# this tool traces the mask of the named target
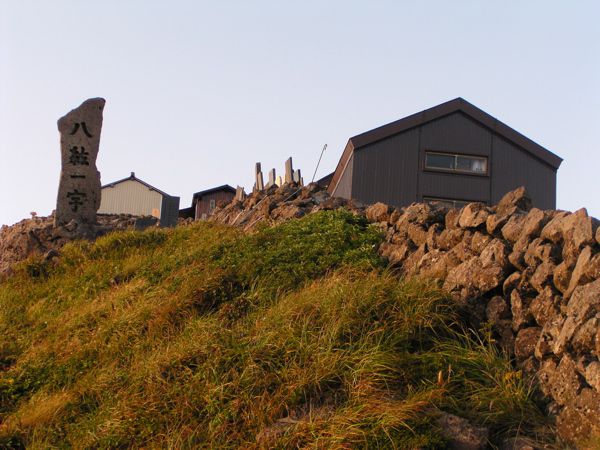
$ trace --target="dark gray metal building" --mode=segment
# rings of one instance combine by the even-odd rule
[[[520,186],[526,186],[535,206],[544,209],[554,209],[556,201],[556,173],[563,159],[461,98],[458,98],[350,138],[329,184],[328,191],[331,195],[346,198],[353,198],[365,203],[382,202],[397,206],[404,206],[414,202],[439,200],[460,206],[466,202],[477,201],[493,205],[506,193]]]

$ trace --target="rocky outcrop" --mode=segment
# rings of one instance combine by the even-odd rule
[[[378,250],[398,272],[405,275],[438,279],[440,283],[463,308],[474,327],[489,321],[498,342],[524,371],[535,377],[549,401],[549,410],[557,412],[557,429],[562,438],[578,447],[594,433],[600,434],[600,224],[583,209],[573,212],[535,209],[524,188],[508,193],[495,207],[473,202],[458,210],[439,204],[415,204],[399,209],[380,203],[366,207],[356,202],[331,197],[314,184],[302,189],[292,184],[255,193],[242,202],[234,202],[217,211],[211,219],[249,229],[261,222],[273,223],[324,209],[347,208],[357,214],[362,214],[381,229],[386,238]]]
[[[157,219],[150,217],[137,217],[129,215],[97,215],[97,225],[93,227],[86,227],[85,233],[80,232],[78,221],[72,221],[63,226],[54,227],[54,216],[44,217],[35,216],[30,219],[25,219],[11,226],[3,226],[0,230],[0,276],[9,274],[14,264],[36,254],[41,255],[45,254],[55,255],[57,250],[67,243],[75,239],[79,239],[83,236],[93,239],[110,231],[131,228],[139,229],[157,224]],[[92,236],[89,231],[93,230]]]

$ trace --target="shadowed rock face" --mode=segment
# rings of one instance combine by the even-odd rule
[[[81,105],[58,120],[58,129],[61,135],[61,171],[55,218],[55,226],[65,225],[73,220],[80,224],[88,224],[92,227],[96,222],[96,214],[100,205],[101,193],[100,174],[96,167],[96,162],[99,146],[105,100],[101,98],[94,98],[85,101]]]
[[[249,229],[262,222],[272,223],[324,209],[346,208],[363,215],[386,235],[379,251],[399,273],[409,276],[436,278],[464,309],[475,327],[490,321],[499,344],[511,355],[522,369],[536,378],[551,403],[550,409],[558,412],[557,425],[560,436],[580,449],[591,435],[600,433],[600,223],[583,209],[573,212],[534,209],[525,189],[521,188],[509,193],[493,208],[474,202],[459,210],[452,210],[440,204],[415,204],[399,210],[381,203],[366,207],[348,200],[331,198],[313,184],[299,191],[297,186],[290,185],[253,194],[243,202],[234,202],[216,211],[212,219]]]

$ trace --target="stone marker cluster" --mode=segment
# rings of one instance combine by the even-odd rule
[[[268,174],[268,182],[265,186],[263,174],[261,167],[261,163],[257,162],[255,166],[255,182],[253,188],[253,192],[260,191],[268,189],[272,186],[281,186],[285,184],[294,183],[303,187],[304,184],[300,169],[294,170],[292,158],[290,156],[285,162],[285,170],[284,177],[278,176],[276,174],[276,169],[272,168]]]

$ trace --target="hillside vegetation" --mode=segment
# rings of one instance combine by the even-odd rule
[[[551,434],[532,383],[523,377],[482,332],[467,331],[450,299],[433,285],[413,280],[398,280],[378,255],[379,232],[359,216],[340,210],[320,212],[248,235],[232,227],[204,222],[174,229],[113,233],[92,243],[78,242],[66,245],[57,260],[33,258],[21,264],[15,274],[0,284],[0,448],[61,448],[447,448],[436,419],[442,410],[489,428],[492,445],[519,434],[547,442]]]

